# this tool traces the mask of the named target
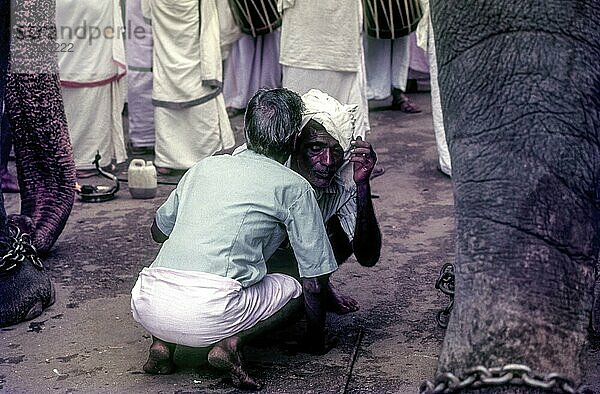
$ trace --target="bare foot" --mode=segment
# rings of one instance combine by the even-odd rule
[[[144,371],[149,374],[160,374],[162,375],[171,373],[174,367],[173,360],[175,345],[153,338],[153,343],[150,348],[149,352],[149,356],[147,361],[143,368]]]
[[[342,315],[355,312],[359,310],[358,302],[349,296],[342,295],[342,294],[337,292],[331,283],[328,284],[327,305],[327,310],[333,312],[337,314]]]
[[[249,375],[244,368],[238,347],[240,341],[239,337],[229,337],[217,343],[208,354],[208,360],[209,364],[216,368],[225,370],[229,372],[234,386],[240,389],[249,390],[260,390],[262,385]]]

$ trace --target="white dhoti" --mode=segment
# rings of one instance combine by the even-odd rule
[[[133,147],[153,147],[155,142],[154,117],[154,108],[152,104],[152,90],[153,76],[151,71],[135,71],[130,67],[127,74],[128,88],[128,108],[129,130],[129,139]]]
[[[156,132],[155,155],[155,166],[176,169],[188,169],[198,161],[223,149],[233,146],[233,139],[230,135],[231,131],[222,94],[214,99],[202,104],[182,109],[174,109],[159,107],[155,107],[154,117]]]
[[[129,139],[132,147],[153,147],[155,141],[154,118],[154,108],[152,104],[153,77],[152,70],[152,33],[151,26],[144,21],[141,6],[141,0],[128,0],[126,4],[126,17],[129,36],[126,42],[127,46],[128,82],[128,91]]]
[[[62,87],[62,92],[68,127],[73,149],[76,169],[95,169],[93,162],[98,151],[101,156],[100,165],[103,167],[108,166],[113,158],[119,163],[123,162],[127,159],[124,142],[122,119],[122,111],[124,103],[124,78],[104,85],[93,87]]]
[[[234,146],[234,136],[228,118],[222,93],[222,67],[218,11],[214,0],[142,0],[143,17],[152,19],[153,41],[153,85],[152,102],[155,107],[155,164],[160,167],[175,169],[187,169],[197,162],[222,149],[226,149]]]
[[[254,38],[245,34],[233,44],[229,52],[229,57],[225,60],[223,90],[226,107],[237,108],[245,108],[248,102],[259,88],[274,88],[281,87],[281,66],[279,62],[279,53],[280,31],[276,30],[272,33]]]
[[[158,267],[143,269],[132,291],[131,307],[134,319],[153,335],[161,340],[191,347],[205,347],[248,329],[276,313],[292,299],[301,296],[301,287],[297,280],[289,276],[281,274],[268,274],[261,281],[250,287],[244,289],[237,280],[206,273],[184,271]]]
[[[385,99],[391,95],[392,88],[394,88],[406,91],[410,61],[410,46],[409,35],[391,40],[387,39],[377,39],[364,35],[365,60],[367,81],[367,99],[372,99],[381,100]]]
[[[123,27],[119,0],[106,1],[80,0],[58,0],[56,4],[56,24],[58,35],[57,42],[69,49],[58,53],[58,58],[65,111],[73,149],[75,164],[77,169],[94,169],[93,161],[98,150],[102,158],[99,165],[106,166],[114,159],[119,164],[126,160],[122,121],[122,112],[126,95],[125,61],[123,40],[117,35],[109,38],[105,35],[95,36],[100,33],[99,28],[105,28],[117,32],[122,31]],[[77,34],[83,20],[90,27],[89,34]]]
[[[434,41],[433,34],[431,34],[431,42],[428,49],[428,53],[430,60],[430,75],[432,112],[434,129],[439,159],[440,170],[451,177],[451,163],[449,151],[444,128],[442,108],[441,107],[441,100],[437,76],[438,75]],[[429,30],[432,33],[432,29]]]
[[[430,72],[429,59],[426,51],[421,48],[417,45],[416,32],[409,35],[410,56],[410,60],[408,76],[409,79],[414,79],[424,84],[429,85],[429,74]],[[430,90],[428,88],[423,90]]]
[[[426,21],[423,21],[424,25],[420,25],[419,29],[424,30],[428,57],[429,57],[430,71],[431,97],[431,101],[433,124],[439,160],[439,167],[441,171],[450,176],[451,176],[451,162],[448,144],[446,139],[438,80],[438,74],[434,33],[428,8],[423,18],[427,18]]]

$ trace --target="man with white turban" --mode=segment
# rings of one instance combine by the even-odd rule
[[[373,266],[379,259],[381,247],[381,234],[376,218],[371,197],[370,177],[377,159],[376,154],[370,144],[359,137],[353,140],[357,107],[353,105],[343,105],[332,97],[316,89],[312,89],[302,96],[305,107],[301,132],[297,138],[289,163],[290,167],[308,180],[315,190],[318,204],[327,227],[331,244],[338,264],[344,262],[353,252],[360,265],[368,267]],[[327,307],[330,311],[340,314],[350,313],[358,310],[358,303],[350,297],[339,295],[329,283]],[[295,265],[292,252],[281,247],[268,264],[271,270],[288,272],[287,268],[293,269]]]

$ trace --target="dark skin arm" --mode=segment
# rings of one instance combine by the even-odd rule
[[[358,262],[363,266],[370,267],[375,265],[379,259],[381,248],[381,233],[376,218],[371,197],[370,177],[377,160],[377,156],[371,145],[359,137],[351,143],[353,147],[351,151],[350,161],[353,162],[353,177],[357,190],[357,214],[354,238],[352,242],[352,246],[354,254]]]
[[[162,243],[166,241],[169,237],[161,231],[158,227],[156,223],[156,220],[154,220],[151,228],[151,232],[153,240],[158,243]]]
[[[322,354],[327,353],[335,344],[335,338],[330,336],[326,328],[326,309],[325,305],[329,280],[329,275],[325,275],[313,278],[303,278],[302,283],[307,323],[306,341],[303,348],[307,353]]]

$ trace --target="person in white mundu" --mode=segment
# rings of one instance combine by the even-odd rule
[[[279,321],[298,305],[292,301],[303,293],[307,317],[307,335],[304,350],[320,353],[327,351],[331,346],[325,327],[324,289],[328,286],[328,276],[338,268],[328,239],[314,191],[307,180],[282,164],[288,159],[302,120],[303,102],[296,93],[281,89],[259,90],[249,102],[245,117],[245,128],[248,150],[235,155],[218,155],[201,160],[185,174],[166,202],[158,209],[152,229],[153,238],[158,242],[164,242],[154,262],[142,270],[132,291],[131,305],[134,318],[154,336],[144,370],[149,373],[169,373],[173,365],[172,357],[177,344],[196,347],[213,346],[208,354],[208,362],[215,367],[228,370],[236,387],[257,390],[262,386],[248,374],[241,363],[240,341]],[[298,264],[302,285],[293,277],[282,274],[267,274],[266,262],[285,239],[287,235]]]

